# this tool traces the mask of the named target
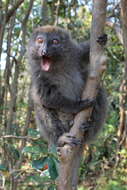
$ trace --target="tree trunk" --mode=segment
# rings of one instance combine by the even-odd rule
[[[121,14],[122,30],[123,38],[124,54],[125,52],[124,69],[123,78],[120,88],[120,120],[118,132],[119,144],[120,146],[123,145],[126,147],[127,147],[127,111],[126,107],[127,97],[127,1],[125,0],[121,0]]]
[[[100,76],[103,71],[105,70],[105,66],[104,64],[106,60],[106,58],[103,54],[103,49],[99,44],[98,45],[96,39],[97,41],[98,36],[102,35],[104,31],[104,27],[106,14],[106,5],[107,1],[105,0],[97,0],[99,1],[94,0],[93,3],[93,18],[91,31],[90,52],[90,71],[87,82],[86,87],[84,90],[82,98],[85,99],[89,98],[91,99],[95,97],[97,93],[97,87],[100,80]],[[83,144],[80,146],[72,147],[68,145],[64,145],[63,147],[60,147],[60,168],[58,184],[58,190],[76,190],[77,188],[78,176],[78,170],[80,162],[82,156],[83,148]],[[93,108],[90,108],[86,110],[81,112],[75,117],[74,124],[70,131],[70,136],[74,136],[82,142],[83,140],[84,134],[85,133],[81,132],[80,127],[82,123],[87,122],[90,117],[92,109]]]

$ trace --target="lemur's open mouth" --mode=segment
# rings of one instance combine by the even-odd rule
[[[49,70],[51,66],[52,62],[51,58],[47,56],[43,56],[42,58],[41,65],[42,70],[46,71],[50,71]]]

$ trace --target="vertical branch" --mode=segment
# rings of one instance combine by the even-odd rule
[[[19,70],[19,66],[22,59],[24,55],[25,51],[25,44],[26,30],[26,26],[29,16],[31,10],[33,5],[33,0],[31,0],[27,11],[22,23],[22,40],[21,45],[22,47],[17,61],[15,57],[13,59],[15,66],[15,70],[13,74],[14,75],[11,87],[10,88],[11,99],[9,107],[9,115],[7,127],[7,131],[9,131],[9,128],[10,130],[14,119],[14,118],[16,111],[16,103],[18,91],[18,86]],[[10,52],[8,52],[8,56],[10,60]],[[8,59],[7,64],[11,65],[10,64],[9,61]],[[9,48],[11,48],[11,44],[9,44]],[[12,37],[11,35],[10,40]],[[11,28],[13,29],[12,26]],[[8,77],[8,74],[7,75]]]
[[[3,97],[4,99],[4,106],[7,105],[8,105],[7,95],[9,92],[10,96],[9,107],[9,111],[5,110],[5,116],[6,116],[8,121],[5,122],[7,122],[7,126],[6,131],[9,135],[11,127],[11,122],[13,119],[12,120],[13,114],[12,109],[13,99],[12,101],[13,97],[12,88],[11,89],[10,79],[11,79],[13,74],[10,72],[12,72],[11,70],[12,64],[10,58],[11,52],[12,36],[13,31],[15,22],[15,16],[14,14],[10,21],[9,25],[9,29],[7,39],[7,50],[6,65],[4,75],[4,83],[5,93]],[[5,97],[6,95],[6,99]],[[6,127],[6,124],[5,125]]]
[[[24,50],[26,48],[24,47],[26,42],[26,40],[27,28],[27,24],[31,10],[33,6],[34,0],[30,0],[28,9],[24,18],[22,22],[22,45]]]
[[[127,112],[126,108],[127,92],[127,1],[125,0],[121,0],[121,13],[122,29],[123,38],[124,54],[125,58],[124,63],[124,69],[123,78],[122,82],[120,86],[120,122],[118,132],[119,141],[120,145],[123,145],[127,147],[127,136],[126,138],[127,130],[127,126],[126,128],[127,122]]]
[[[8,10],[9,3],[10,2],[6,1],[5,10],[3,10],[4,3],[3,5],[2,1],[0,1],[0,7],[1,5],[0,10],[0,20],[3,22],[0,22],[0,60],[1,58],[2,49],[3,41],[4,34],[6,23],[6,17]]]
[[[56,6],[56,12],[54,25],[57,26],[58,25],[58,21],[59,11],[60,4],[60,0],[58,0]]]
[[[0,13],[0,19],[2,22],[0,24],[0,59],[1,57],[2,48],[4,33],[6,24],[8,23],[11,18],[16,12],[16,11],[19,7],[24,1],[25,0],[20,0],[15,3],[15,5],[13,5],[12,9],[8,10],[9,5],[9,1],[8,0],[6,1],[5,10],[3,11],[1,10]],[[4,6],[1,0],[0,2],[0,7],[1,5],[0,10],[1,8],[2,10],[2,6]]]
[[[106,58],[103,54],[103,48],[98,45],[96,39],[97,41],[98,36],[103,34],[104,32],[104,28],[106,13],[106,8],[107,0],[97,0],[99,1],[93,0],[93,18],[91,30],[91,37],[90,44],[91,48],[90,53],[90,72],[89,74],[87,83],[82,96],[83,99],[90,98],[92,98],[91,99],[95,97],[97,93],[97,88],[100,81],[100,77],[102,73],[105,69],[105,65],[104,64],[106,60]],[[58,190],[76,190],[77,188],[78,176],[78,169],[81,157],[82,157],[83,147],[84,145],[72,147],[70,145],[66,144],[62,147],[60,147],[60,154],[61,152],[60,161],[60,168],[58,184]],[[81,124],[88,121],[88,118],[89,120],[91,114],[92,108],[83,111],[77,114],[74,121],[74,124],[70,131],[70,136],[74,136],[82,142],[83,142],[84,134],[80,129]],[[62,140],[62,136],[61,139],[59,140]]]
[[[1,8],[0,13],[0,20],[3,22],[0,22],[0,59],[1,61],[1,57],[3,44],[4,35],[6,23],[6,16],[8,9],[9,3],[8,1],[6,2],[5,11],[1,9],[4,8],[1,6],[4,6],[1,0],[0,2],[1,7],[0,10]],[[3,75],[1,71],[1,64],[0,67],[0,123],[2,123],[3,110],[4,100],[5,90],[5,86],[3,85],[3,81],[2,77]]]
[[[7,0],[5,5],[5,9],[4,9],[0,11],[0,19],[2,22],[0,24],[0,60],[1,58],[2,48],[4,35],[5,29],[6,24],[7,24],[14,15],[16,12],[16,11],[19,7],[24,1],[25,0],[20,0],[15,3],[15,5],[13,5],[11,9],[8,10],[9,4],[9,0]],[[4,87],[0,88],[1,89],[0,94],[0,106],[1,104],[0,114],[1,118],[0,116],[0,123],[2,122],[2,118],[3,112],[2,114],[3,108],[4,99],[5,93],[5,87],[3,86]],[[3,4],[1,0],[0,3],[1,1],[0,5],[1,5],[0,9],[2,9],[4,6],[4,2]],[[2,75],[1,72],[1,67],[0,70],[0,82],[2,81],[1,76]],[[8,62],[7,65],[9,65]],[[6,73],[6,68],[5,71]]]
[[[11,98],[9,108],[9,114],[7,126],[7,133],[10,134],[11,134],[11,130],[13,122],[15,121],[16,115],[16,102],[17,98],[18,86],[19,70],[19,64],[15,58],[14,57],[15,70],[13,74],[14,76],[13,81],[10,88],[11,88]]]
[[[23,55],[24,57],[25,50],[24,52],[25,47],[24,47],[26,42],[27,28],[27,24],[30,14],[31,10],[33,6],[34,0],[30,0],[29,6],[28,8],[25,16],[22,23],[22,47],[23,47],[21,52],[20,53],[18,60],[19,64],[22,60]],[[30,122],[31,113],[32,111],[32,107],[31,98],[29,94],[28,99],[28,106],[27,111],[25,124],[26,124],[24,128],[23,129],[23,135],[26,135],[27,134],[27,130]],[[20,168],[22,162],[23,156],[22,154],[20,157],[20,158],[15,165],[16,170],[17,169]],[[21,152],[24,147],[26,143],[26,140],[23,140],[21,143],[20,148],[20,150]],[[29,93],[30,95],[30,90]]]
[[[47,1],[46,0],[42,0],[42,7],[41,12],[42,20],[41,24],[44,25],[46,25],[47,24],[49,19],[48,18],[48,12]]]

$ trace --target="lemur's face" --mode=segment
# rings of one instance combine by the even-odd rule
[[[60,28],[51,26],[45,26],[37,29],[33,34],[30,40],[29,45],[30,53],[33,59],[39,59],[40,61],[41,68],[42,70],[47,72],[51,70],[57,63],[58,59],[59,60],[59,64],[61,59],[63,59],[63,55],[65,55],[65,52],[69,50],[67,45],[70,38],[69,34],[64,30]]]

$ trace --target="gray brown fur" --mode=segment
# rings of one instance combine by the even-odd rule
[[[31,75],[32,81],[32,87],[31,92],[35,107],[36,122],[40,129],[42,136],[47,140],[49,144],[57,143],[58,139],[63,133],[68,132],[71,127],[71,121],[73,121],[75,114],[80,111],[84,109],[85,105],[84,101],[80,100],[82,92],[87,80],[89,67],[89,43],[78,44],[76,41],[72,40],[71,35],[65,30],[58,27],[50,26],[44,26],[36,29],[33,33],[29,42],[28,49],[28,55]],[[93,111],[91,119],[91,125],[95,126],[90,128],[90,130],[88,130],[84,138],[85,142],[87,142],[92,139],[98,132],[104,122],[105,118],[106,108],[106,99],[105,94],[102,88],[99,88],[97,99]],[[53,63],[51,70],[48,72],[43,71],[40,66],[41,57],[38,56],[38,48],[35,44],[35,40],[38,35],[44,36],[47,44],[54,38],[58,37],[60,41],[60,45],[57,47],[50,47],[53,45],[47,45],[47,49],[50,48],[48,53],[52,57]]]

